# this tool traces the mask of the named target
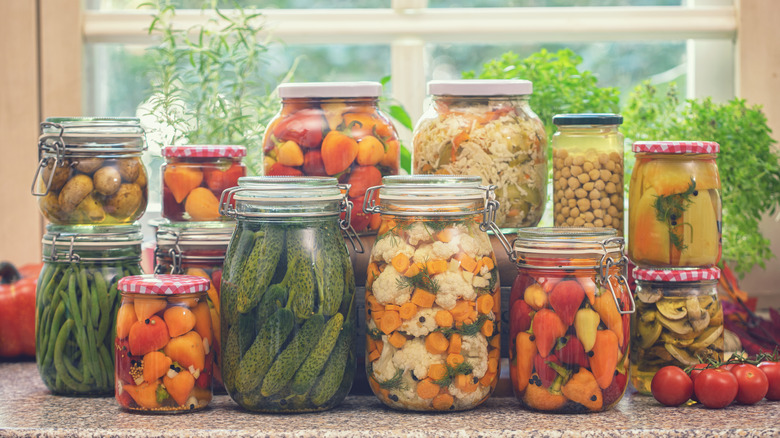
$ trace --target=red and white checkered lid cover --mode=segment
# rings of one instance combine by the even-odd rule
[[[210,283],[208,279],[202,277],[189,275],[155,275],[147,274],[124,277],[118,281],[118,289],[123,292],[131,293],[155,295],[170,295],[187,294],[205,292],[209,289]]]
[[[166,146],[162,148],[162,155],[166,157],[185,158],[189,157],[200,158],[229,158],[242,157],[246,156],[246,147],[238,145],[181,145],[179,146]]]
[[[693,154],[710,154],[719,152],[719,143],[708,141],[648,141],[646,142],[634,142],[632,148],[633,152],[665,153],[676,154],[690,153]]]
[[[634,268],[634,276],[636,280],[645,281],[683,282],[689,282],[705,280],[719,280],[721,273],[720,269],[716,267],[702,269],[648,269]]]

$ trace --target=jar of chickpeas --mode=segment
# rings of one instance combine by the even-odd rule
[[[607,227],[616,229],[619,235],[623,235],[624,215],[623,200],[623,135],[617,130],[622,121],[622,116],[614,114],[563,114],[552,117],[558,131],[553,135],[554,219],[555,227]]]

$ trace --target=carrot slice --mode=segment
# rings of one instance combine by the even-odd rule
[[[445,336],[440,332],[433,332],[426,336],[425,343],[426,349],[432,354],[440,354],[446,352],[448,348],[449,342]]]
[[[398,349],[402,348],[405,343],[406,343],[407,339],[404,335],[397,331],[394,331],[388,340],[391,345]]]
[[[418,310],[418,306],[412,302],[408,302],[401,305],[399,310],[399,314],[402,319],[407,320],[412,319],[416,314]]]
[[[429,275],[433,275],[440,274],[446,272],[448,268],[448,264],[446,260],[437,259],[435,260],[431,260],[426,263],[427,270]]]
[[[434,363],[429,366],[428,373],[428,377],[434,380],[439,380],[445,377],[447,373],[447,369],[444,364]]]
[[[443,309],[437,312],[435,316],[435,320],[438,326],[443,327],[452,327],[454,320],[452,314],[448,311]]]
[[[481,314],[487,314],[491,312],[493,308],[494,304],[493,298],[490,294],[481,295],[476,301],[477,311]]]
[[[406,272],[410,265],[410,261],[409,257],[402,253],[398,253],[397,255],[392,258],[391,263],[394,268],[400,273]]]
[[[454,401],[454,397],[449,394],[439,394],[435,396],[432,402],[433,409],[444,411],[449,410],[452,405]]]
[[[453,368],[455,368],[459,365],[463,363],[465,359],[463,355],[453,353],[448,355],[446,361],[449,366]]]
[[[460,253],[455,256],[455,259],[459,261],[461,266],[463,270],[470,272],[474,272],[477,265],[477,263],[474,258],[464,253]]]
[[[473,306],[472,302],[465,300],[459,300],[450,312],[455,320],[456,321],[463,322],[469,315],[473,310]]]
[[[435,301],[436,296],[429,292],[419,288],[416,288],[412,296],[411,302],[422,308],[428,308],[432,307]]]
[[[494,324],[493,321],[488,319],[489,320],[485,320],[480,330],[480,331],[484,336],[489,337],[493,335],[494,328]]]
[[[431,379],[427,378],[418,382],[416,390],[419,396],[424,399],[431,399],[438,395],[440,391],[440,385],[435,384]]]
[[[399,313],[396,311],[385,311],[380,320],[378,324],[379,329],[384,333],[388,335],[394,331],[401,326],[402,322]]]
[[[450,336],[450,344],[448,348],[448,353],[455,354],[459,354],[461,351],[462,342],[462,338],[460,334],[454,333]]]

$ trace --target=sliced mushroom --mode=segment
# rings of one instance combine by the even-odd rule
[[[656,320],[657,311],[653,310],[648,310],[650,311],[645,311],[640,314],[639,319],[642,322],[652,322]]]
[[[687,311],[689,319],[696,320],[701,318],[702,310],[699,301],[697,297],[688,297],[685,304]]]
[[[657,302],[656,306],[661,315],[670,320],[680,320],[686,317],[688,312],[686,306],[686,301],[681,299],[665,299]]]
[[[637,297],[641,302],[650,304],[655,303],[661,299],[663,295],[660,289],[642,288],[637,293]]]
[[[703,348],[712,346],[716,341],[722,337],[723,330],[723,326],[719,326],[717,327],[711,327],[707,329],[694,340],[689,346],[691,350],[697,350]]]
[[[690,355],[686,350],[678,348],[671,344],[666,343],[664,346],[667,351],[679,362],[686,366],[690,366],[699,363],[699,361]]]
[[[654,344],[661,334],[662,330],[662,326],[656,321],[642,322],[641,318],[637,325],[637,331],[639,335],[639,347],[643,349],[649,348]]]
[[[710,322],[710,315],[706,312],[702,312],[700,319],[689,319],[690,322],[695,332],[699,333],[708,327]]]
[[[648,356],[654,356],[665,362],[672,361],[672,356],[666,348],[662,346],[658,345],[651,348],[648,352]]]
[[[714,326],[718,326],[723,325],[723,320],[724,316],[722,311],[720,307],[720,305],[717,306],[718,309],[713,313],[709,313],[710,317],[710,321],[709,324],[711,327]]]
[[[675,345],[673,346],[685,348],[691,345],[696,340],[692,338],[688,339],[680,337],[678,337],[668,333],[664,333],[660,336],[664,343]]]
[[[661,325],[665,327],[675,333],[679,335],[688,335],[693,333],[693,328],[687,319],[683,320],[671,320],[659,313],[657,316],[657,318]]]

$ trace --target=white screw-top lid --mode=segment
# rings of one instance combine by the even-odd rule
[[[532,82],[527,80],[501,80],[472,79],[468,80],[437,80],[428,82],[428,93],[432,95],[480,96],[528,95],[532,94],[533,91]]]
[[[298,83],[288,83],[280,84],[277,89],[280,98],[326,98],[377,97],[381,96],[382,90],[382,85],[378,82],[360,81],[358,82],[320,82]]]

